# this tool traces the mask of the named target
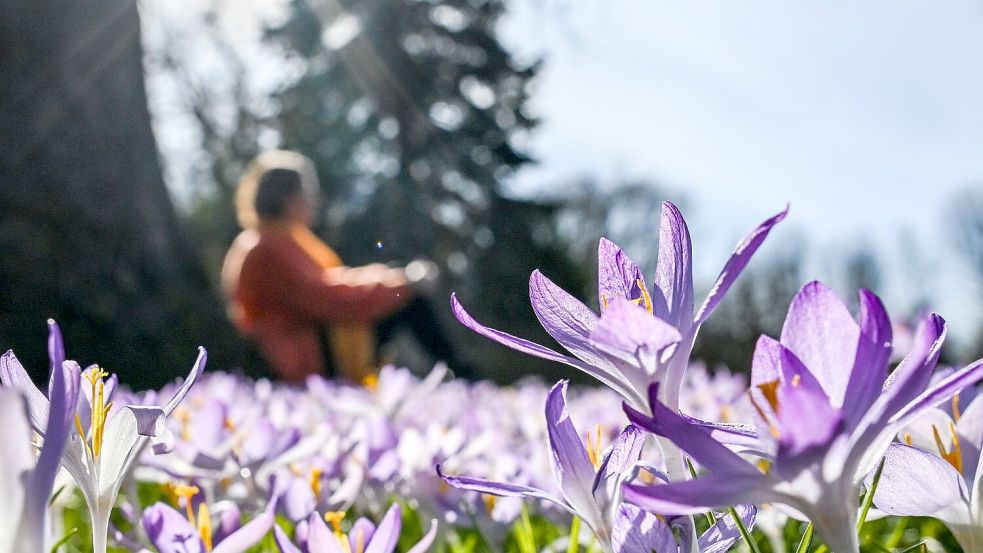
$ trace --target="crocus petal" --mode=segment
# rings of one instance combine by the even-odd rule
[[[654,354],[680,341],[681,337],[678,330],[671,325],[649,314],[643,307],[636,305],[624,298],[612,299],[590,336],[590,340],[607,348],[628,353],[633,356],[642,351]]]
[[[50,319],[48,321],[49,331],[49,335],[47,345],[50,365],[49,372],[53,374],[57,370],[61,368],[62,364],[65,360],[65,351],[63,339],[59,326],[54,320]],[[49,378],[49,389],[48,398],[57,397],[53,392],[52,388],[53,380]]]
[[[259,515],[241,528],[225,538],[217,545],[213,548],[211,553],[240,553],[253,546],[265,537],[273,526],[275,521],[273,512],[266,511]]]
[[[698,541],[700,553],[726,553],[736,541],[742,538],[739,528],[730,514],[725,514],[705,532],[701,535]],[[755,521],[757,509],[751,505],[736,505],[735,510],[746,528],[752,529]]]
[[[199,347],[199,354],[189,374],[182,384],[169,401],[165,404],[163,408],[165,416],[170,414],[184,398],[201,375],[204,370],[207,359],[207,353],[204,347]]]
[[[723,508],[742,503],[760,504],[775,500],[778,495],[770,487],[769,482],[765,475],[742,473],[738,475],[732,474],[713,474],[689,481],[648,486],[644,485],[626,484],[623,491],[625,501],[636,505],[650,512],[666,515],[689,515],[702,513],[712,508]]]
[[[336,536],[330,531],[325,523],[317,513],[313,513],[308,520],[307,548],[309,553],[345,553],[344,547]]]
[[[860,329],[844,304],[830,288],[817,281],[813,281],[802,288],[792,301],[782,330],[781,343],[792,350],[819,381],[834,407],[842,406],[845,393],[856,356]]]
[[[151,541],[160,553],[206,553],[205,548],[196,530],[183,515],[164,503],[158,502],[145,509],[143,517],[143,525]]]
[[[759,451],[762,445],[757,432],[753,425],[741,423],[723,423],[700,420],[681,413],[681,417],[692,425],[702,427],[710,431],[711,438],[741,452]]]
[[[645,434],[633,425],[628,425],[621,433],[613,444],[610,452],[604,459],[597,472],[592,488],[592,493],[600,511],[613,518],[617,507],[621,502],[621,486],[624,481],[632,476],[633,468],[639,460],[645,440]]]
[[[885,382],[883,391],[863,417],[851,435],[849,453],[843,461],[849,468],[855,470],[855,477],[861,478],[879,462],[883,452],[891,442],[897,429],[926,408],[934,406],[934,403],[923,404],[923,408],[916,411],[905,408],[918,394],[924,392],[938,359],[946,333],[945,320],[933,313],[921,321],[916,330],[913,349],[892,373]],[[904,418],[897,417],[902,408],[908,411]],[[957,388],[950,393],[959,392]]]
[[[159,435],[163,432],[164,411],[160,408],[155,406],[147,406],[129,405],[125,407],[133,414],[136,421],[136,433],[141,436],[150,437],[155,437]]]
[[[684,332],[689,332],[694,308],[692,266],[692,248],[688,228],[678,208],[670,202],[663,202],[660,224],[659,249],[655,280],[655,285],[663,298],[668,312],[655,314]],[[653,293],[657,298],[660,294]]]
[[[266,459],[274,444],[277,436],[275,426],[267,418],[263,418],[253,425],[252,425],[242,447],[242,452],[240,462],[244,465],[249,465]]]
[[[5,445],[0,454],[0,463],[4,469],[0,471],[0,493],[5,505],[4,516],[0,516],[0,551],[15,551],[14,545],[18,537],[18,528],[23,514],[21,510],[27,495],[24,483],[25,474],[33,468],[35,461],[31,444],[33,432],[28,423],[23,398],[16,390],[0,390],[0,425],[3,429]]]
[[[429,529],[419,542],[409,549],[407,553],[423,553],[428,550],[435,540],[437,534],[438,524],[436,519],[432,519]]]
[[[752,387],[775,381],[782,383],[791,383],[795,382],[797,387],[801,387],[816,393],[824,393],[822,386],[816,378],[793,352],[781,343],[766,335],[761,335],[757,341],[753,356],[751,381]]]
[[[722,270],[695,317],[694,326],[699,327],[709,316],[746,266],[750,259],[766,238],[773,226],[783,220],[787,214],[788,207],[783,211],[766,220],[738,243],[734,251]]]
[[[769,440],[768,428],[778,428],[781,424],[778,415],[760,387],[776,382],[783,386],[796,382],[796,386],[810,391],[813,395],[825,397],[825,393],[817,380],[806,368],[794,353],[779,342],[763,334],[758,340],[753,354],[750,395],[756,407],[755,414],[756,420],[760,417],[759,431],[763,440]]]
[[[980,381],[983,377],[983,358],[959,370],[922,393],[891,418],[891,424],[904,424],[920,414],[924,410],[935,407],[949,400],[959,391]]]
[[[316,507],[317,499],[314,495],[310,485],[302,479],[298,478],[292,478],[287,488],[282,497],[282,504],[285,513],[290,520],[296,521],[309,517]]]
[[[675,552],[679,549],[672,530],[669,526],[655,515],[629,504],[622,504],[614,521],[611,539],[615,553],[655,552]]]
[[[915,343],[912,350],[884,382],[883,392],[871,410],[878,408],[884,414],[892,414],[911,401],[927,387],[941,351],[947,332],[947,327],[944,319],[936,314],[932,314],[919,322],[915,335]]]
[[[841,432],[843,419],[841,412],[830,405],[823,391],[790,384],[784,384],[779,387],[780,412],[778,417],[779,423],[778,451],[775,461],[775,470],[781,472],[784,477],[791,478],[803,469],[819,461],[823,456],[827,447]]]
[[[45,433],[44,443],[28,486],[29,491],[25,509],[25,520],[43,521],[55,479],[60,467],[60,463],[72,425],[74,409],[79,396],[80,380],[79,366],[73,362],[61,362],[52,371],[49,388],[51,400],[49,417]],[[36,546],[24,546],[25,550],[40,548],[43,543],[43,536],[40,532],[27,538],[36,541]],[[50,349],[58,350],[60,341],[60,335],[58,335]],[[39,527],[43,529],[43,523]]]
[[[713,472],[741,472],[753,474],[757,472],[753,467],[722,444],[711,437],[711,431],[703,427],[691,424],[656,399],[658,386],[654,383],[650,389],[652,416],[648,416],[626,404],[624,406],[625,413],[633,424],[658,435],[666,437],[691,456],[695,461]]]
[[[886,370],[892,351],[891,343],[893,332],[891,322],[881,301],[876,295],[866,289],[859,292],[860,304],[860,334],[855,358],[848,385],[844,396],[843,407],[847,428],[853,428],[880,394]]]
[[[485,326],[476,321],[463,307],[453,293],[451,299],[452,311],[459,322],[479,334],[517,351],[552,361],[563,363],[574,367],[592,376],[621,394],[628,399],[637,400],[637,396],[619,375],[614,375],[608,370],[596,367],[572,357],[564,355],[544,346]]]
[[[198,448],[207,451],[211,451],[222,445],[225,439],[227,432],[228,405],[223,401],[216,399],[210,399],[202,408],[195,411],[193,424],[189,424],[189,434],[190,442]],[[251,433],[255,429],[251,428]]]
[[[590,342],[590,335],[598,321],[598,316],[585,305],[551,281],[537,270],[530,275],[529,288],[530,299],[534,311],[542,326],[555,340],[580,359],[594,365],[604,366],[606,363],[596,351]]]
[[[548,396],[546,406],[546,422],[554,469],[560,489],[572,508],[585,517],[597,510],[592,491],[595,471],[579,434],[573,424],[567,411],[566,398],[567,381],[563,380],[554,385]]]
[[[963,410],[962,415],[956,425],[956,429],[960,439],[964,463],[964,474],[968,482],[975,482],[975,470],[981,457],[980,450],[983,445],[983,400],[983,396],[978,396]]]
[[[34,384],[27,372],[18,360],[12,351],[9,350],[0,357],[0,379],[5,387],[16,389],[24,396],[27,402],[29,419],[35,431],[43,433],[47,426],[48,413],[50,407],[48,399]]]
[[[140,447],[154,430],[160,427],[160,419],[162,412],[161,408],[137,406],[128,406],[110,415],[105,423],[102,451],[97,461],[99,465],[99,475],[96,492],[100,498],[115,498],[123,479],[135,460]]]
[[[633,467],[640,457],[645,438],[644,434],[634,425],[627,425],[612,445],[611,451],[604,459],[597,473],[598,481],[627,471]]]
[[[900,444],[892,444],[886,452],[884,468],[875,493],[874,502],[878,509],[895,516],[933,516],[947,522],[966,522],[952,517],[967,512],[969,494],[962,476],[949,463],[935,455],[919,449]],[[872,483],[873,475],[868,475],[866,483],[868,490]]]
[[[599,297],[603,311],[611,300],[618,298],[633,300],[643,299],[648,292],[645,286],[643,274],[635,262],[618,246],[605,238],[600,238],[598,250],[598,287]]]
[[[348,533],[349,547],[352,552],[363,550],[365,545],[371,541],[376,529],[375,525],[365,517],[361,517],[357,519]]]
[[[568,509],[566,502],[542,490],[527,486],[463,476],[450,476],[443,473],[439,464],[436,468],[438,474],[446,483],[455,488],[498,496],[513,497],[525,497],[544,500]]]
[[[281,553],[302,553],[301,550],[292,543],[289,538],[279,525],[273,525],[275,542]]]
[[[212,512],[216,514],[218,518],[218,522],[213,529],[213,542],[218,543],[241,528],[241,512],[238,506],[234,503],[230,501],[223,501],[213,505]]]
[[[394,503],[389,509],[377,527],[372,539],[365,549],[365,553],[392,553],[395,548],[400,536],[401,528],[401,510],[398,504]]]

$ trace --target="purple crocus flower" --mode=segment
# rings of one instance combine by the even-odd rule
[[[46,416],[43,435],[44,442],[36,461],[33,449],[33,430],[29,424],[23,398],[17,391],[0,389],[0,428],[3,428],[6,444],[3,450],[0,474],[0,496],[5,500],[5,513],[0,519],[0,552],[29,551],[42,551],[47,549],[45,542],[45,526],[47,505],[60,464],[79,394],[79,368],[76,363],[64,360],[64,350],[57,324],[50,320],[48,345],[51,375],[48,398],[53,406]],[[0,361],[0,374],[4,374],[13,354],[8,351]],[[27,400],[40,401],[38,396]]]
[[[930,386],[930,381],[945,334],[945,322],[937,315],[928,316],[920,323],[914,349],[886,379],[891,337],[890,322],[879,298],[864,289],[860,294],[860,323],[855,322],[844,304],[823,284],[815,282],[806,285],[793,300],[779,341],[763,336],[758,342],[752,366],[752,400],[758,412],[757,433],[707,424],[682,416],[659,401],[656,386],[649,390],[652,416],[626,405],[626,412],[635,424],[673,441],[712,474],[692,481],[653,486],[626,486],[626,500],[652,511],[685,514],[742,502],[779,504],[812,521],[834,552],[857,552],[857,500],[862,479],[881,458],[899,428],[983,377],[983,362],[979,361]],[[739,443],[743,449],[754,450],[771,462],[766,473],[733,452],[721,441]]]
[[[28,398],[29,417],[36,432],[43,433],[51,416],[61,417],[67,409],[69,419],[74,418],[76,432],[70,434],[60,461],[75,480],[82,492],[90,512],[95,553],[105,553],[110,514],[124,478],[136,461],[141,450],[151,438],[166,438],[162,421],[182,400],[204,369],[206,354],[204,348],[199,348],[199,355],[191,372],[177,392],[164,406],[130,405],[116,405],[111,401],[116,379],[95,365],[81,373],[71,370],[72,382],[65,386],[83,390],[77,397],[85,397],[85,409],[80,409],[78,398],[67,404],[67,396],[50,393],[48,398],[35,387],[26,371],[13,354],[9,352],[0,358],[0,379],[4,386],[17,389]],[[58,326],[52,322],[48,348],[63,359],[65,354]],[[55,390],[56,380],[62,373],[53,370],[48,390]],[[83,417],[88,421],[88,431],[82,424]]]
[[[636,427],[630,425],[625,428],[611,447],[611,451],[601,460],[599,444],[590,444],[589,451],[584,445],[568,414],[566,398],[567,381],[560,381],[551,389],[546,406],[547,428],[555,475],[562,497],[534,487],[469,477],[442,475],[438,465],[437,472],[447,483],[456,488],[500,496],[540,499],[556,504],[583,520],[597,538],[606,553],[623,553],[652,550],[664,551],[663,543],[671,543],[676,547],[672,530],[655,516],[622,504],[622,483],[632,478],[641,454],[644,436]],[[639,544],[649,545],[648,549],[634,549]]]
[[[885,464],[874,498],[874,504],[885,513],[898,516],[932,516],[946,523],[964,551],[983,551],[983,500],[981,486],[980,447],[983,442],[983,396],[977,396],[961,413],[955,400],[952,416],[941,409],[929,410],[902,430],[900,437],[906,444],[894,443],[888,448]]]
[[[199,507],[198,517],[193,521],[165,503],[158,502],[144,510],[142,522],[149,538],[160,553],[241,553],[260,541],[269,532],[275,521],[273,512],[265,511],[246,524],[234,529],[227,528],[228,523],[220,519],[222,534],[213,533],[211,515],[206,507]]]
[[[663,202],[659,250],[654,286],[649,289],[637,264],[620,248],[608,240],[602,239],[599,246],[598,284],[601,307],[601,316],[560,288],[537,270],[530,276],[530,296],[532,307],[545,330],[574,356],[568,356],[541,345],[483,326],[469,315],[454,295],[451,299],[452,308],[459,321],[480,334],[518,351],[578,368],[615,390],[637,409],[646,410],[646,390],[651,382],[663,381],[664,401],[675,408],[678,404],[678,394],[694,341],[700,326],[719,303],[774,225],[785,217],[787,209],[768,219],[740,241],[700,308],[694,313],[691,243],[688,228],[679,210],[671,202]]]
[[[341,521],[344,515],[340,512],[333,512],[326,515],[331,521],[334,528],[330,529],[322,518],[316,513],[312,514],[306,525],[306,533],[302,540],[306,553],[393,553],[400,538],[402,527],[401,510],[398,504],[392,504],[377,527],[365,518],[359,518],[347,533],[341,531]],[[433,519],[428,531],[419,542],[409,549],[407,553],[425,553],[436,539],[437,521]],[[275,539],[281,553],[301,553],[302,549],[293,543],[279,526],[274,526]]]

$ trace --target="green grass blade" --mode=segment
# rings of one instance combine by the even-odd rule
[[[751,552],[752,553],[761,553],[761,551],[753,537],[748,530],[734,507],[728,508],[728,512],[733,519],[739,530],[744,540],[747,544]]]
[[[579,539],[581,522],[579,517],[574,516],[571,524],[570,533],[570,541],[567,549],[567,553],[577,553],[579,549]]]
[[[865,496],[857,528],[858,535],[861,532],[866,520],[867,515],[872,505],[875,492],[882,474],[886,458],[886,457],[881,460],[876,471],[870,488]]]
[[[796,549],[796,553],[807,553],[812,541],[814,527],[812,523],[810,522],[803,533],[802,537]]]

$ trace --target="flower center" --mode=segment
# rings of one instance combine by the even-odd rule
[[[91,442],[87,440],[87,434],[83,428],[79,414],[75,415],[76,428],[90,457],[95,458],[101,454],[106,419],[113,403],[105,404],[105,384],[104,379],[110,375],[97,366],[94,369],[86,372],[84,377],[91,385],[90,426],[88,437]]]

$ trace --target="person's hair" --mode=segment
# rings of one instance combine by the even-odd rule
[[[272,221],[280,219],[285,213],[287,202],[299,194],[304,194],[315,203],[318,196],[318,183],[313,164],[309,158],[295,152],[278,150],[261,153],[250,163],[239,182],[236,193],[236,209],[238,222],[242,228],[253,228],[261,221]]]

